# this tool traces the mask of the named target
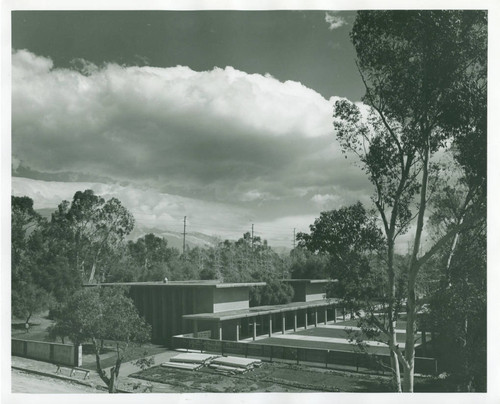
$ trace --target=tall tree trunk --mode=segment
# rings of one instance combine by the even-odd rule
[[[388,346],[392,347],[397,345],[396,336],[396,330],[395,309],[394,305],[396,298],[396,287],[394,267],[394,246],[392,234],[389,234],[388,241],[388,263],[387,267],[388,271],[389,287],[389,299],[387,316],[388,314],[388,328],[390,341]],[[393,381],[396,392],[401,392],[401,379],[399,361],[396,353],[392,348],[390,352],[391,362],[391,366],[393,370]]]
[[[423,151],[422,160],[422,178],[419,209],[417,220],[417,224],[412,254],[408,270],[408,282],[407,315],[405,346],[405,358],[407,363],[404,367],[404,383],[403,387],[405,392],[413,392],[414,382],[414,372],[415,342],[414,338],[415,332],[416,308],[416,300],[415,291],[416,279],[419,267],[418,262],[418,255],[421,244],[421,238],[424,225],[424,219],[426,207],[429,170],[430,147],[427,140],[427,144]]]
[[[446,271],[446,282],[447,287],[451,287],[451,265],[452,259],[456,250],[456,247],[458,243],[460,233],[458,232],[457,231],[453,238],[451,249],[447,260]],[[463,216],[461,216],[458,221],[458,226],[460,226],[463,222]]]
[[[98,374],[103,382],[105,383],[109,391],[111,380],[107,377],[106,372],[102,369],[100,359],[100,348],[98,343],[96,339],[94,337],[92,340],[95,351],[96,361],[96,369]]]
[[[120,364],[118,358],[115,366],[113,366],[110,370],[110,383],[108,387],[108,393],[117,393],[117,385],[118,385],[117,381],[119,373]]]
[[[111,393],[116,393],[117,391],[117,382],[121,365],[122,359],[120,355],[119,348],[118,346],[117,349],[117,358],[115,364],[110,370],[110,382],[108,392]]]
[[[32,313],[30,312],[27,317],[25,323],[25,332],[28,333],[29,333],[29,327],[30,329],[29,321],[32,315]]]
[[[407,366],[404,366],[404,370],[403,391],[408,392],[413,392],[414,388],[414,369],[415,347],[415,341],[414,337],[415,329],[415,291],[414,285],[412,289],[408,291],[407,310],[407,323],[406,327],[405,350],[405,357],[407,362]]]
[[[92,283],[94,279],[96,267],[96,264],[94,260],[93,262],[91,272],[89,279],[89,283]]]

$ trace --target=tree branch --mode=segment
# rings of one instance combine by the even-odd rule
[[[369,87],[357,61],[355,61],[357,67],[361,77],[366,90],[367,95],[370,100],[371,106],[376,110],[380,117],[384,125],[389,132],[394,141],[395,142],[399,152],[401,169],[403,170],[404,164],[403,155],[404,155],[401,144],[400,144],[399,140],[393,130],[388,123],[383,113],[376,105],[371,94]]]

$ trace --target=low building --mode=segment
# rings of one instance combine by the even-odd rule
[[[124,286],[128,288],[128,294],[133,300],[139,312],[152,327],[152,342],[169,345],[171,336],[182,334],[192,334],[198,337],[238,341],[243,338],[254,338],[258,335],[269,334],[299,327],[307,327],[336,317],[335,301],[326,299],[325,294],[326,280],[285,280],[294,287],[295,293],[294,301],[288,304],[268,306],[250,307],[249,300],[250,287],[265,286],[264,282],[238,283],[222,283],[218,281],[175,281],[153,282],[109,283],[99,284],[103,286]]]
[[[331,281],[324,279],[320,280],[300,279],[282,280],[291,284],[294,290],[293,301],[288,304],[242,308],[236,308],[226,311],[210,313],[200,313],[188,315],[183,315],[183,319],[192,323],[193,336],[224,340],[237,341],[248,338],[256,339],[260,335],[271,335],[276,332],[284,333],[288,330],[296,330],[301,327],[317,326],[319,322],[326,322],[337,318],[337,299],[326,299],[326,286]]]
[[[289,279],[283,281],[289,283],[294,288],[294,293],[293,302],[304,302],[320,300],[326,299],[326,289],[327,285],[331,282],[336,282],[336,280],[320,279]]]
[[[218,281],[168,281],[166,282],[141,282],[119,283],[102,283],[101,286],[124,286],[128,288],[129,295],[133,300],[139,312],[152,327],[152,341],[156,343],[167,344],[173,335],[189,332],[193,332],[193,325],[183,321],[183,315],[199,313],[215,313],[238,309],[249,309],[249,289],[253,286],[262,286],[266,284],[261,282],[245,283],[222,283]]]

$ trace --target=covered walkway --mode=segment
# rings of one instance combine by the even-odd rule
[[[293,302],[288,304],[267,306],[261,306],[244,309],[232,310],[216,313],[205,313],[184,315],[182,320],[192,322],[193,336],[196,338],[201,337],[221,340],[238,341],[249,338],[255,340],[260,336],[265,335],[270,337],[275,331],[284,334],[289,330],[295,331],[299,328],[317,327],[319,323],[325,324],[329,321],[336,321],[340,314],[345,321],[345,309],[337,307],[338,299],[327,299],[306,302]]]

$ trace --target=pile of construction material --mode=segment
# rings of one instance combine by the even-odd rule
[[[214,359],[210,362],[209,367],[219,372],[226,373],[235,374],[240,373],[244,373],[257,367],[261,365],[261,360],[237,357],[226,356],[228,357],[219,357]]]
[[[171,358],[169,362],[165,362],[160,366],[175,369],[192,370],[190,371],[198,370],[206,366],[218,372],[229,374],[239,374],[244,373],[257,367],[262,364],[261,360],[257,359],[243,358],[239,357],[223,356],[207,354],[191,352],[185,352],[177,355]]]
[[[197,370],[203,367],[209,363],[213,359],[217,358],[219,356],[215,355],[197,353],[190,352],[186,353],[179,354],[174,357],[170,358],[170,361],[162,364],[161,366],[171,368],[190,370]]]

